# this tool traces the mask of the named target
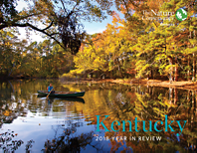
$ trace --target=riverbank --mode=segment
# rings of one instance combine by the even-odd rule
[[[27,80],[40,79],[60,79],[57,77],[1,77],[0,75],[0,81],[4,81],[17,80]]]
[[[91,79],[71,78],[45,78],[39,77],[41,78],[20,78],[24,80],[35,79],[59,79],[62,85],[63,84],[73,83],[75,84],[92,83],[100,83],[109,82],[121,84],[130,85],[137,85],[150,86],[161,87],[170,88],[174,88],[188,90],[197,90],[197,82],[187,81],[178,81],[170,83],[169,81],[163,80],[149,79],[151,80],[143,79]],[[7,81],[10,80],[18,80],[18,78],[10,78],[12,79],[7,79]],[[6,80],[2,80],[0,81],[4,81]]]
[[[197,82],[181,81],[174,82],[170,83],[169,81],[158,80],[152,79],[149,80],[145,79],[81,79],[79,80],[71,81],[73,83],[80,83],[78,84],[85,83],[100,83],[109,82],[122,84],[131,85],[137,85],[152,86],[159,87],[174,88],[181,89],[192,90],[196,90],[197,88]],[[61,83],[65,84],[69,82],[70,84],[70,81],[68,81],[65,80]]]
[[[197,89],[197,82],[181,81],[171,82],[171,83],[168,81],[159,80],[149,79],[151,80],[143,79],[139,79],[123,80],[120,79],[116,80],[112,80],[111,82],[119,83],[139,85],[140,84],[148,86],[164,87],[171,88],[169,87],[173,88],[184,89],[189,89],[193,90]]]

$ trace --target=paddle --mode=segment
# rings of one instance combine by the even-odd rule
[[[49,93],[46,98],[48,98],[50,94],[54,88],[53,87]]]

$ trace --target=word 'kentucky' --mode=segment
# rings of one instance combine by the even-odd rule
[[[184,123],[183,127],[181,124],[181,120],[170,120],[170,124],[168,121],[168,117],[166,114],[165,117],[164,121],[158,120],[154,123],[154,125],[152,123],[152,121],[151,120],[147,121],[143,120],[141,121],[136,118],[138,117],[135,117],[134,124],[135,127],[134,128],[136,132],[140,132],[142,130],[145,132],[152,132],[154,128],[155,131],[158,132],[162,132],[163,130],[167,133],[169,128],[171,132],[173,132],[175,131],[171,125],[174,122],[178,124],[180,130],[180,134],[178,132],[177,135],[178,137],[182,132],[184,128],[187,121],[188,120],[182,120]],[[124,120],[121,122],[117,120],[114,120],[111,124],[111,130],[115,132],[116,132],[120,131],[120,127],[122,127],[122,132],[126,132],[126,123],[129,124],[129,132],[132,132],[132,121],[129,120],[125,121]],[[99,132],[100,130],[99,128],[101,124],[107,133],[108,132],[111,131],[106,127],[104,123],[103,123],[105,119],[106,119],[110,116],[109,115],[105,115],[105,117],[100,123],[100,116],[102,115],[96,115],[97,119],[97,127],[96,131]],[[139,128],[138,123],[142,122],[142,129],[137,129]],[[149,122],[149,127],[147,130],[146,126],[146,122]],[[165,129],[161,128],[162,126],[166,128]],[[158,124],[158,123],[160,123],[159,127]],[[152,124],[154,126],[152,128]],[[116,128],[116,129],[114,128],[115,126]],[[121,124],[122,122],[122,126]]]

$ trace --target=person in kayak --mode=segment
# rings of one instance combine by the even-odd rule
[[[55,93],[55,92],[51,83],[50,84],[47,88],[49,94],[51,92],[51,93]],[[53,91],[51,91],[51,90],[52,90]]]

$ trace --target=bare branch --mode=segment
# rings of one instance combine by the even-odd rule
[[[50,36],[57,35],[61,33],[53,33],[51,34],[50,35]]]
[[[52,26],[54,22],[52,21],[49,26],[43,29],[43,31],[47,30],[48,29]]]
[[[81,0],[77,1],[76,5],[73,7],[71,12],[74,12],[75,8],[78,6],[81,1],[79,1]]]
[[[68,15],[68,13],[65,7],[63,0],[60,0],[64,9],[65,13],[67,13]]]

